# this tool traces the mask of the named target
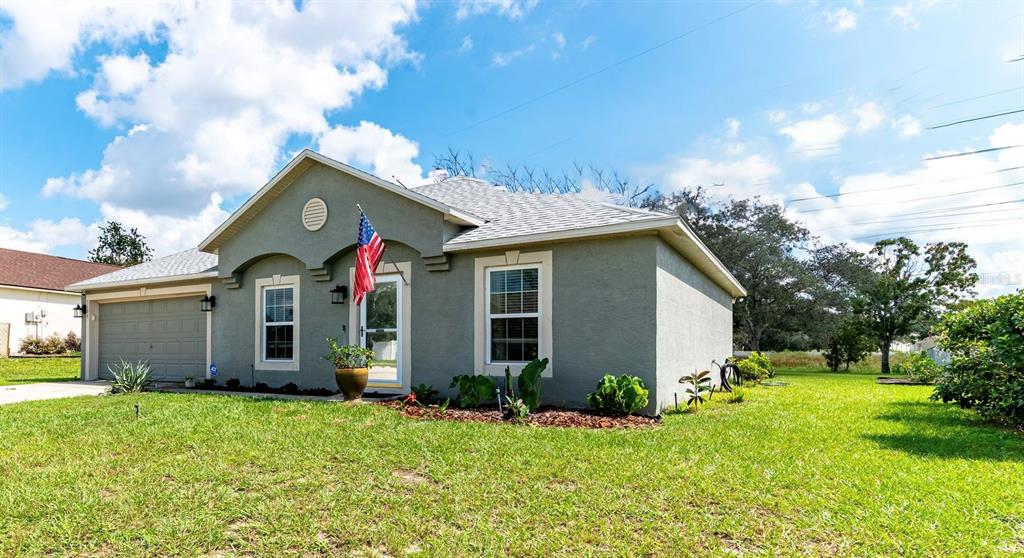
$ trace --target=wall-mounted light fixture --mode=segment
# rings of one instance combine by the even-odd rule
[[[335,288],[330,291],[331,295],[331,304],[344,304],[347,298],[348,292],[347,286],[341,285],[336,285]]]
[[[78,304],[73,309],[75,318],[83,318],[87,311],[87,306],[84,304]]]
[[[206,295],[200,300],[200,310],[203,312],[210,312],[215,307],[216,303],[216,296]]]

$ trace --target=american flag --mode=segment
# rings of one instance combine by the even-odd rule
[[[375,275],[377,267],[383,256],[385,249],[385,245],[360,208],[360,223],[357,243],[353,299],[356,305],[360,305],[366,293],[373,291],[375,287]]]

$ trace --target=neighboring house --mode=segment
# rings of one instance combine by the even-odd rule
[[[0,248],[0,357],[18,353],[22,338],[33,336],[47,336],[56,332],[63,336],[70,332],[80,334],[81,320],[74,317],[73,308],[81,303],[82,296],[78,293],[64,291],[66,285],[122,269],[116,266]]]
[[[158,377],[175,380],[209,377],[210,364],[217,364],[217,380],[335,388],[332,365],[320,358],[326,351],[325,336],[374,348],[377,358],[368,392],[406,393],[412,384],[427,383],[449,394],[453,375],[471,373],[502,376],[507,365],[515,371],[534,356],[551,358],[541,390],[545,404],[581,405],[604,373],[632,373],[643,378],[652,391],[651,413],[672,402],[681,375],[723,361],[732,351],[732,302],[746,292],[691,230],[674,216],[591,201],[581,196],[511,193],[477,179],[454,179],[410,189],[391,183],[308,150],[303,151],[196,248],[69,286],[86,295],[87,311],[82,378],[109,377],[108,366],[122,358],[150,360]],[[360,308],[351,302],[351,290],[359,203],[388,247],[373,292]],[[348,290],[344,302],[332,305],[332,291]],[[200,312],[203,297],[213,298],[212,312]]]

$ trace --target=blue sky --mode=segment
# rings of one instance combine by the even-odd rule
[[[828,241],[847,241],[864,248],[883,233],[910,229],[920,241],[968,240],[983,272],[1024,272],[1024,211],[1014,204],[996,206],[1000,220],[981,227],[990,214],[943,216],[949,209],[1023,199],[1022,172],[1002,170],[1024,165],[1024,148],[925,163],[925,157],[1024,142],[1021,113],[929,131],[930,125],[1024,107],[1024,62],[1006,62],[1024,53],[1024,4],[1012,2],[797,3],[622,3],[501,0],[360,5],[303,3],[226,5],[83,5],[56,11],[33,4],[4,3],[0,16],[0,244],[82,258],[95,240],[96,224],[112,218],[140,228],[161,255],[194,245],[299,149],[308,146],[405,184],[425,181],[434,155],[454,146],[496,166],[522,163],[558,171],[578,161],[615,169],[667,191],[703,183],[720,197],[760,195],[773,201],[839,193],[843,196],[789,204],[793,214]],[[983,292],[1003,292],[1008,286],[988,285]],[[954,194],[984,188],[976,196]]]

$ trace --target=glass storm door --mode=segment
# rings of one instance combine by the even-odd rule
[[[401,279],[399,275],[377,275],[375,290],[367,294],[361,308],[361,346],[372,349],[374,354],[369,374],[369,384],[377,385],[401,387],[403,380],[402,376],[401,345],[404,341],[401,335]]]

